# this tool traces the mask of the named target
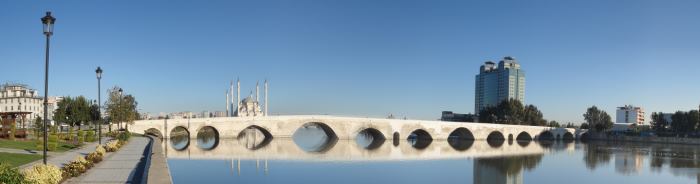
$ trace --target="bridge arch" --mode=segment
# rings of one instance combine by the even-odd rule
[[[543,131],[543,133],[542,131],[538,137],[538,140],[543,141],[550,141],[555,140],[554,134],[552,132],[548,131]]]
[[[570,132],[566,131],[568,132],[565,132],[563,136],[563,140],[573,140],[575,139],[574,135]]]
[[[295,131],[293,137],[294,141],[299,147],[308,152],[315,152],[322,153],[327,151],[334,147],[338,140],[338,137],[331,127],[324,123],[320,122],[309,122],[304,124]],[[299,132],[305,130],[309,129],[318,129],[322,130],[325,135],[325,139],[321,138],[317,141],[321,141],[323,142],[307,145],[302,141],[297,142],[297,136]]]
[[[502,146],[505,141],[505,138],[503,134],[499,131],[492,131],[492,132],[488,134],[487,139],[486,139],[488,144],[493,147],[498,147]]]
[[[448,139],[452,139],[469,140],[475,140],[475,138],[471,131],[468,129],[464,127],[459,127],[450,133]]]
[[[359,145],[369,150],[375,149],[379,147],[385,142],[386,138],[380,131],[374,128],[365,128],[358,132],[355,138],[358,143],[358,144],[363,143],[365,142],[363,141],[370,141],[365,145]]]
[[[407,138],[412,144],[413,147],[417,149],[424,149],[428,147],[432,141],[432,137],[426,130],[422,129],[417,129],[413,131],[412,131],[408,137]]]
[[[197,143],[197,147],[204,150],[209,150],[213,149],[217,147],[219,143],[220,136],[219,132],[215,127],[211,126],[202,126],[204,127],[200,127],[197,131],[196,139]]]
[[[266,146],[272,141],[273,137],[270,132],[266,129],[260,126],[256,125],[250,125],[244,129],[239,132],[236,137],[237,140],[244,143],[247,149],[254,150],[261,148]]]
[[[516,138],[517,141],[532,141],[533,139],[531,135],[527,132],[523,131],[524,132],[519,133]]]
[[[188,148],[190,144],[190,133],[188,129],[186,127],[182,126],[176,126],[171,129],[169,133],[169,137],[172,147],[176,150],[180,151],[184,150]]]
[[[159,129],[155,128],[150,128],[146,130],[145,129],[144,134],[149,135],[155,136],[162,139],[163,137],[164,139],[164,135]]]
[[[448,144],[454,149],[458,151],[463,151],[468,149],[473,145],[475,138],[471,132],[466,128],[464,127],[460,127],[452,131],[448,137]]]

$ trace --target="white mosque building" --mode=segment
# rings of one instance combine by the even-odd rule
[[[268,82],[266,79],[264,82],[264,104],[261,105],[259,99],[259,82],[256,82],[256,87],[254,97],[252,91],[248,96],[241,100],[240,93],[240,80],[237,80],[235,88],[236,95],[234,97],[234,88],[233,81],[231,81],[230,90],[226,92],[226,116],[233,117],[246,117],[267,116],[268,112]]]

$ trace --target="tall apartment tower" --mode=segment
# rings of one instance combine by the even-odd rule
[[[525,72],[520,67],[520,65],[513,57],[507,56],[500,61],[497,66],[494,62],[488,61],[480,67],[480,73],[476,75],[475,90],[475,114],[477,114],[486,107],[491,106],[495,106],[502,101],[510,99],[516,99],[523,103],[525,99]]]

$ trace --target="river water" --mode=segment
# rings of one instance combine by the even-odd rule
[[[191,140],[185,136],[172,138],[163,142],[170,170],[174,183],[364,183],[492,183],[496,184],[517,183],[564,183],[568,184],[587,183],[658,183],[671,184],[700,183],[700,146],[629,143],[557,141],[526,141],[508,140],[494,141],[448,140],[385,140],[369,134],[360,134],[356,140],[338,140],[325,135],[321,130],[299,130],[293,137],[268,139],[254,132],[235,139],[217,139],[216,133],[202,134]]]

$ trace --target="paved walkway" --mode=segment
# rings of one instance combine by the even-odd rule
[[[78,177],[70,179],[64,183],[140,183],[144,171],[144,167],[146,163],[146,158],[144,155],[148,150],[147,149],[151,139],[144,137],[132,137],[127,145],[124,146],[118,151],[109,155],[102,161],[82,175]]]
[[[84,156],[91,152],[94,152],[96,147],[99,144],[96,142],[89,143],[85,144],[79,149],[74,149],[64,152],[48,152],[49,157],[47,159],[47,163],[60,167],[69,162],[74,160],[78,156]],[[43,163],[43,159],[41,159],[21,166],[18,168],[22,169],[30,167],[35,164]],[[39,154],[43,154],[43,151],[35,151]]]

